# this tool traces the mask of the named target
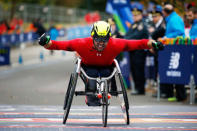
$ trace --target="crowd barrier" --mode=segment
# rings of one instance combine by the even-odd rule
[[[29,33],[14,34],[10,34],[0,35],[0,46],[2,47],[15,45],[25,42],[29,42],[33,41],[38,37],[36,33],[32,32],[27,32]]]
[[[165,49],[163,51],[159,51],[158,56],[158,63],[159,83],[178,84],[189,85],[190,89],[190,103],[193,104],[194,102],[195,96],[194,92],[195,93],[194,89],[197,82],[197,38],[195,39],[186,38],[180,37],[176,37],[178,38],[168,38],[158,40],[160,41],[165,45]],[[145,74],[146,78],[154,79],[155,68],[154,64],[154,57],[150,55],[146,57]],[[160,99],[160,87],[158,87],[157,98],[159,102]]]
[[[68,40],[74,39],[77,38],[81,38],[88,37],[92,34],[90,34],[91,30],[91,26],[82,26],[78,27],[72,27],[67,29],[67,35],[66,36]]]
[[[23,43],[30,42],[37,40],[38,36],[35,32],[28,32],[26,33],[14,34],[10,34],[0,35],[0,47],[11,46]],[[65,29],[61,29],[59,30],[58,31],[59,37],[65,36],[65,31],[66,33]]]
[[[190,103],[193,104],[194,102],[195,97],[194,94],[195,84],[197,81],[197,47],[192,44],[190,45],[167,45],[165,46],[165,50],[159,52],[158,57],[158,63],[159,79],[160,83],[177,84],[189,85],[190,87]],[[158,89],[158,101],[160,96]]]

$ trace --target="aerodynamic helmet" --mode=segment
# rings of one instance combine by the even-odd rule
[[[100,42],[104,42],[108,41],[111,36],[111,29],[110,24],[104,21],[98,21],[94,23],[92,28],[91,35],[95,41]]]

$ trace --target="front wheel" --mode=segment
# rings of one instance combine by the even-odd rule
[[[63,119],[63,124],[66,124],[67,119],[69,114],[72,102],[75,91],[77,81],[78,75],[77,73],[74,73],[72,78],[70,82],[72,83],[69,83],[70,87],[70,92],[67,97],[69,98],[65,101],[68,101],[66,102],[64,114]]]
[[[125,121],[128,126],[130,124],[129,113],[129,105],[126,89],[123,81],[123,77],[119,72],[118,76],[119,75],[120,82],[122,90],[123,95],[123,99],[124,101],[122,103],[121,107]]]
[[[106,127],[107,125],[108,110],[108,104],[109,106],[108,99],[108,87],[107,85],[104,89],[102,96],[102,117],[103,127]]]
[[[74,77],[74,73],[72,73],[70,77],[69,83],[67,89],[67,91],[65,95],[64,104],[63,108],[65,111],[66,107],[70,93],[72,87],[72,83],[74,82],[72,82]]]

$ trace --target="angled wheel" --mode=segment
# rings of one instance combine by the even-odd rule
[[[103,127],[106,127],[107,125],[108,111],[108,104],[109,106],[108,99],[108,86],[105,85],[105,86],[102,96],[102,117]]]
[[[66,97],[65,95],[66,98],[64,114],[63,119],[63,124],[66,124],[67,119],[69,114],[72,102],[75,91],[77,81],[78,75],[77,73],[73,73],[71,76],[70,83],[69,81],[70,88],[69,86],[70,90],[69,88],[69,93],[66,93]]]
[[[123,101],[121,106],[124,118],[127,125],[131,124],[130,123],[129,114],[129,105],[126,89],[123,81],[123,77],[122,74],[118,73],[120,74],[118,74],[121,86],[123,95],[123,100],[125,101]]]
[[[73,74],[74,76],[73,72],[70,77],[69,83],[68,86],[67,91],[65,95],[64,104],[63,109],[65,110],[68,100],[68,96],[70,95],[70,90],[72,86],[71,84],[73,80]]]

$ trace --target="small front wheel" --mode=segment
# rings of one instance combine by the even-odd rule
[[[105,87],[102,95],[102,117],[103,127],[106,127],[107,125],[108,111],[108,104],[109,106],[108,99],[108,86],[106,86],[106,89]]]

